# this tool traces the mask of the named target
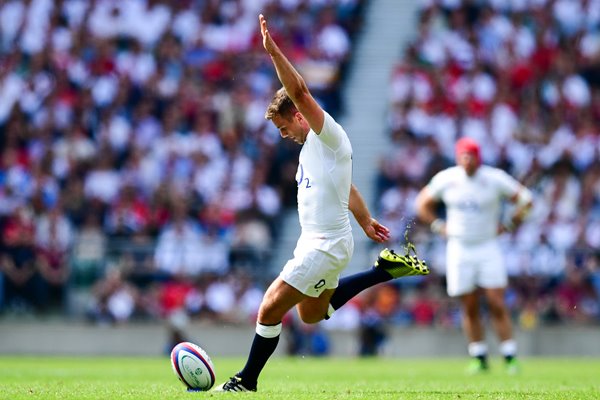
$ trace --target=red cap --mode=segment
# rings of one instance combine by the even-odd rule
[[[456,142],[455,149],[456,159],[461,154],[467,152],[473,154],[479,163],[481,163],[481,159],[480,148],[479,144],[473,139],[467,137],[463,137]]]

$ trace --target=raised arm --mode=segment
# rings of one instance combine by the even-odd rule
[[[293,103],[306,120],[313,131],[318,134],[321,132],[324,122],[324,111],[315,100],[312,96],[303,78],[293,66],[274,41],[269,33],[266,20],[261,13],[259,19],[264,48],[270,56],[276,70],[279,79]]]
[[[356,187],[352,183],[349,198],[349,208],[358,223],[370,239],[380,243],[387,241],[390,237],[390,232],[388,228],[380,224],[377,220],[372,217],[362,196]]]

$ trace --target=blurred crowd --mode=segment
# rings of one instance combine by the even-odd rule
[[[294,175],[299,147],[282,142],[276,129],[265,121],[264,112],[278,84],[271,62],[265,58],[258,28],[258,13],[265,13],[278,42],[302,72],[317,99],[334,115],[342,110],[339,89],[351,49],[352,38],[360,27],[363,1],[359,0],[9,0],[0,3],[0,231],[0,310],[10,313],[57,311],[69,315],[86,315],[95,322],[121,322],[137,317],[162,318],[184,309],[188,314],[233,321],[251,320],[260,300],[264,282],[272,278],[268,264],[282,208],[295,201]]]
[[[120,323],[136,318],[180,320],[192,317],[235,323],[251,321],[274,271],[268,267],[272,248],[276,246],[282,209],[295,203],[298,145],[286,143],[264,119],[265,108],[279,84],[261,46],[256,15],[265,13],[276,39],[306,79],[317,100],[334,116],[344,112],[339,92],[355,38],[360,30],[365,0],[10,0],[0,3],[0,267],[0,313],[54,312],[102,323]],[[392,75],[388,121],[391,144],[377,172],[377,217],[393,231],[392,246],[401,248],[406,233],[435,271],[427,278],[407,278],[369,290],[338,311],[323,328],[360,329],[362,354],[374,354],[385,339],[387,325],[459,328],[459,306],[446,296],[443,282],[444,242],[415,221],[414,196],[435,172],[453,163],[454,140],[469,135],[482,144],[484,162],[502,167],[533,190],[536,204],[529,221],[514,234],[503,237],[512,283],[507,298],[515,318],[526,328],[554,322],[599,323],[600,311],[600,0],[423,0],[420,5],[418,30]],[[321,326],[309,327],[290,319],[285,323],[294,338],[289,352],[326,353],[327,343]]]
[[[415,220],[414,197],[436,172],[454,164],[454,142],[465,135],[481,143],[483,163],[503,168],[534,192],[534,208],[528,220],[519,230],[501,238],[512,283],[507,297],[510,308],[523,327],[530,328],[540,323],[599,323],[600,316],[600,0],[488,0],[422,0],[420,4],[417,32],[395,68],[391,78],[388,122],[390,141],[389,151],[381,159],[377,183],[380,219],[390,226],[400,248],[406,231],[435,272],[426,279],[416,279],[411,290],[399,290],[397,294],[410,297],[392,315],[418,324],[459,323],[456,308],[438,295],[444,291],[445,242]],[[504,211],[507,219],[511,211],[508,206]],[[407,315],[412,306],[418,309]]]

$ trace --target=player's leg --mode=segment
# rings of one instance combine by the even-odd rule
[[[464,333],[468,341],[468,349],[469,355],[473,358],[473,362],[469,365],[468,372],[475,373],[488,369],[487,355],[488,351],[486,342],[484,340],[484,331],[483,324],[481,320],[480,312],[479,291],[473,291],[473,292],[461,295],[460,298],[463,310],[463,316],[462,323]]]
[[[508,284],[508,276],[504,262],[503,253],[496,240],[486,243],[481,251],[481,267],[479,275],[479,285],[483,288],[487,301],[493,326],[500,342],[500,351],[506,360],[507,372],[511,373],[518,373],[519,367],[515,358],[516,354],[517,346],[512,334],[512,322],[504,300],[505,289]]]
[[[480,315],[479,292],[475,291],[460,296],[460,300],[462,305],[464,318],[462,322],[465,335],[470,343],[482,341],[484,338],[484,330]]]
[[[280,323],[284,315],[293,307],[300,302],[304,300],[307,296],[286,282],[279,276],[272,283],[267,290],[264,296],[259,309],[257,319],[261,324],[270,325]]]
[[[466,372],[473,373],[484,371],[488,368],[487,359],[487,345],[484,340],[484,333],[482,324],[479,313],[479,294],[476,289],[477,283],[476,265],[473,261],[473,248],[456,240],[448,240],[446,258],[447,258],[446,275],[447,291],[449,296],[459,298],[462,307],[463,315],[462,323],[465,336],[468,341],[468,352],[472,359]]]
[[[322,315],[322,317],[329,318],[333,313],[333,312],[341,307],[358,294],[364,290],[373,286],[393,279],[389,273],[382,269],[373,266],[368,270],[357,273],[340,279],[338,288],[335,289],[331,298]]]
[[[516,361],[516,355],[517,347],[516,342],[513,338],[512,327],[512,322],[504,300],[505,288],[487,288],[485,292],[490,312],[492,323],[500,342],[500,351],[504,358],[507,364],[507,372],[512,373],[518,372],[518,365]]]
[[[294,306],[308,296],[302,293],[278,277],[270,286],[265,294],[259,310],[256,327],[256,331],[246,364],[243,369],[228,381],[217,387],[215,391],[256,391],[258,377],[266,363],[277,347],[282,327],[281,322],[284,315]]]
[[[396,254],[393,250],[384,249],[380,253],[374,265],[369,269],[340,279],[339,285],[331,298],[330,305],[328,306],[326,318],[330,317],[334,312],[359,293],[368,288],[387,281],[404,276],[425,275],[429,274],[429,270],[425,263],[417,258],[416,254],[410,255],[408,249],[405,255]]]
[[[297,304],[297,310],[300,317],[303,322],[310,324],[316,323],[324,319],[327,314],[331,298],[336,289],[326,289],[318,298],[311,297],[307,297]]]
[[[504,299],[505,289],[503,288],[496,288],[492,289],[484,289],[488,305],[493,326],[497,334],[500,341],[501,342],[512,338],[512,325],[508,311],[506,307]]]

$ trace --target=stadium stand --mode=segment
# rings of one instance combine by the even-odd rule
[[[280,142],[278,132],[264,121],[264,112],[276,83],[274,72],[259,46],[258,12],[268,13],[273,27],[279,28],[277,39],[303,73],[317,98],[334,114],[342,111],[339,93],[353,38],[360,26],[363,1],[298,1],[34,0],[11,0],[0,3],[0,161],[0,215],[2,232],[0,310],[7,313],[58,312],[104,322],[122,322],[134,318],[162,318],[183,307],[192,315],[246,321],[255,311],[263,281],[270,279],[268,265],[272,244],[277,239],[278,219],[283,207],[295,200],[294,165],[299,149]]]
[[[181,0],[9,0],[0,4],[0,107],[0,313],[9,314],[58,312],[71,317],[86,316],[97,323],[123,323],[132,319],[170,319],[183,308],[193,318],[230,322],[249,321],[260,301],[271,250],[276,243],[282,209],[295,201],[296,146],[282,142],[262,116],[277,80],[257,43],[256,15],[266,13],[280,43],[305,76],[313,92],[331,113],[344,113],[340,90],[367,0]],[[528,224],[504,240],[513,282],[509,297],[511,309],[523,328],[553,322],[596,324],[600,321],[600,136],[600,5],[598,0],[467,1],[423,0],[414,42],[407,48],[390,81],[389,152],[383,155],[377,181],[379,217],[396,233],[395,242],[401,245],[405,228],[437,273],[426,279],[409,279],[371,291],[338,312],[330,326],[345,329],[363,328],[365,355],[373,352],[384,331],[381,324],[459,327],[458,307],[446,297],[442,283],[443,243],[414,223],[413,198],[433,173],[451,162],[454,138],[473,135],[484,144],[484,161],[505,168],[535,191],[536,207]]]

